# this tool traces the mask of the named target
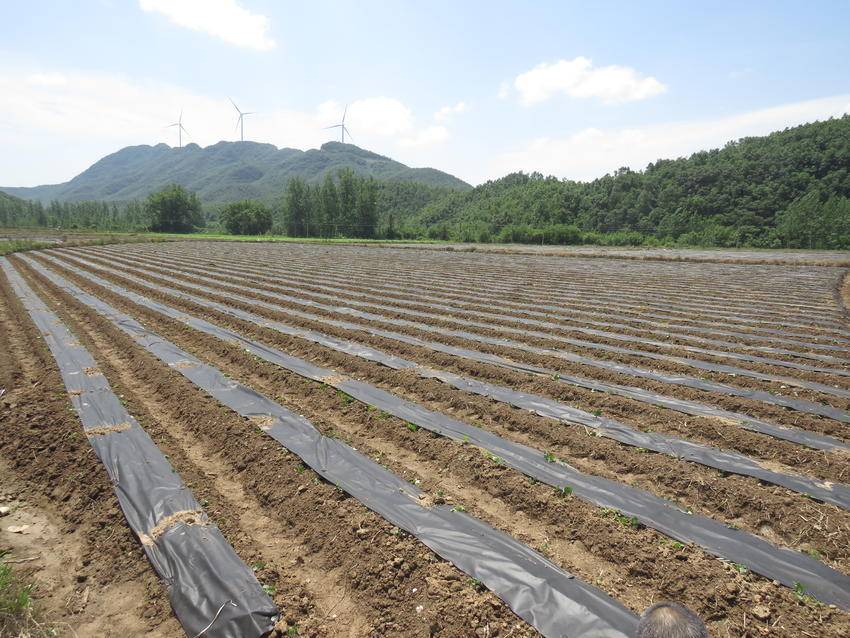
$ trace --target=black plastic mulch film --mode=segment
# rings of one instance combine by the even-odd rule
[[[544,333],[536,333],[547,338],[574,345],[659,360],[665,360],[705,370],[730,373],[793,384],[815,390],[832,393],[841,396],[850,397],[850,391],[841,392],[830,386],[782,376],[762,373],[748,369],[689,358],[641,350],[632,350],[616,346]],[[737,360],[777,366],[806,371],[833,374],[840,376],[850,376],[850,370],[846,369],[823,367],[726,351],[714,351],[676,343],[677,348],[691,352]],[[590,335],[632,343],[668,348],[672,344],[635,336],[572,325],[568,329]],[[534,327],[547,329],[552,327],[548,322],[517,316],[511,316],[510,321]],[[374,307],[413,315],[428,316],[435,318],[446,318],[430,313],[417,312],[392,306],[386,306],[376,303],[369,303]],[[455,312],[456,308],[442,304],[429,303],[424,305],[443,312]],[[487,312],[476,312],[478,316],[491,319],[504,320],[504,316]],[[500,330],[521,334],[528,331],[499,325]],[[462,320],[469,325],[483,327],[493,327],[477,321]],[[359,302],[349,302],[355,306]]]
[[[640,318],[630,317],[629,321],[650,325],[655,328],[676,328],[704,334],[752,338],[760,333],[777,336],[776,342],[799,345],[800,341],[796,339],[785,339],[781,337],[797,337],[807,341],[812,334],[754,325],[755,333],[739,332],[674,323],[677,319],[668,315],[655,313],[645,306],[627,304],[613,308],[604,304],[597,310],[569,308],[570,312],[585,315],[608,315],[623,309],[642,312]],[[405,276],[405,283],[412,283],[428,292],[433,291],[436,297],[461,294],[465,299],[459,305],[495,305],[523,310],[530,308],[534,311],[551,311],[553,315],[571,317],[563,314],[565,307],[540,303],[539,299],[532,303],[526,301],[504,300],[491,294],[505,294],[505,280],[501,279],[499,288],[481,291],[476,281],[471,289],[467,286],[461,287],[445,281],[440,281],[440,287],[435,289],[433,278],[424,279],[409,273]],[[374,292],[359,294],[370,297],[381,294],[388,290],[392,293],[402,293],[406,296],[420,297],[431,303],[434,297],[411,292],[408,288],[391,281],[376,282],[372,280],[372,271],[352,268],[350,264],[345,268],[345,276],[335,271],[333,279],[326,276],[327,271],[308,270],[303,264],[316,265],[315,260],[300,260],[294,257],[281,262],[276,255],[275,266],[283,264],[293,267],[299,272],[309,272],[311,282],[325,282],[333,285],[320,287],[334,291],[343,291],[351,295],[352,290],[335,288],[342,282],[348,281],[360,286],[367,281]],[[142,256],[147,260],[163,257],[180,260],[188,256],[184,246],[177,252],[158,244],[153,254],[144,248],[135,251],[124,246],[121,255],[131,252],[137,257]],[[226,257],[226,251],[213,251],[216,266],[235,263]],[[837,350],[844,351],[846,346],[805,343],[817,349]],[[848,344],[847,339],[832,334],[824,337],[830,341]],[[575,301],[575,292],[565,294],[562,290],[558,297],[568,302]],[[275,268],[270,273],[277,279],[287,279],[285,271]],[[682,311],[676,307],[671,307],[668,295],[665,295],[664,310]],[[103,247],[102,252],[114,255],[120,254]],[[646,301],[644,292],[641,301]],[[211,270],[221,270],[214,266]],[[703,304],[701,311],[707,310]],[[737,318],[746,322],[744,317]],[[775,320],[771,323],[783,323]]]
[[[560,358],[571,362],[671,384],[756,400],[791,409],[850,423],[850,412],[831,406],[763,391],[742,388],[709,380],[659,372],[622,364],[612,361],[595,359],[565,351],[539,347],[501,337],[495,338],[462,330],[455,330],[356,310],[350,307],[330,305],[261,289],[260,294],[289,302],[398,326],[405,326],[449,336]],[[546,333],[464,320],[466,325],[529,337],[550,339],[583,347],[595,348],[620,354],[642,356],[660,360],[668,360],[712,372],[721,372],[785,384],[843,397],[850,397],[850,391],[820,383],[774,375],[718,364],[642,351],[629,350],[610,345],[576,340]],[[347,300],[353,306],[370,306],[417,316],[456,321],[451,317],[386,306],[373,302],[366,303]],[[226,288],[236,285],[193,273],[192,277]],[[157,277],[191,287],[188,283],[157,274]],[[336,300],[334,296],[311,292],[310,295]],[[68,253],[81,260],[80,252]]]
[[[821,450],[850,449],[850,445],[833,437],[792,427],[779,426],[747,415],[731,412],[718,407],[658,394],[639,387],[618,385],[561,373],[555,370],[516,362],[494,354],[424,340],[402,333],[384,330],[373,326],[335,320],[322,316],[286,308],[285,312],[294,316],[348,330],[362,332],[459,357],[513,370],[547,377],[562,383],[626,397],[692,415],[724,419],[746,429]],[[205,292],[221,292],[157,273],[152,276]],[[483,337],[479,341],[500,345],[508,345],[502,340]],[[527,346],[528,350],[538,354],[548,354],[546,349]],[[272,307],[267,303],[253,299],[251,303],[263,307]],[[338,306],[319,306],[323,309],[337,311]],[[85,260],[80,261],[99,268],[103,267]],[[233,299],[249,299],[228,293]],[[277,297],[275,293],[260,291],[264,294]],[[176,295],[181,291],[169,290],[169,294]],[[123,277],[133,277],[128,273],[121,272]],[[156,286],[153,282],[145,281],[145,285]],[[216,303],[205,299],[204,304]],[[360,315],[360,311],[352,311]]]
[[[547,559],[515,539],[448,505],[422,506],[419,489],[339,440],[321,435],[310,422],[251,389],[233,380],[144,327],[140,323],[22,255],[27,263],[77,300],[104,315],[143,347],[222,403],[242,416],[252,419],[269,435],[300,458],[317,473],[395,525],[416,537],[437,554],[480,582],[506,602],[514,612],[547,637],[594,638],[630,638],[635,632],[637,619],[628,609],[601,591],[568,574]],[[306,372],[321,376],[322,369],[301,361]]]
[[[139,539],[146,554],[158,575],[167,583],[172,609],[189,637],[196,636],[206,628],[203,635],[212,638],[235,638],[262,635],[271,629],[279,612],[248,566],[242,562],[216,526],[210,523],[198,502],[148,435],[122,405],[89,353],[77,341],[69,330],[32,290],[4,257],[0,257],[0,266],[47,344],[57,363],[64,383],[90,443],[107,471],[127,522]]]
[[[802,346],[815,350],[823,350],[840,353],[845,357],[837,357],[827,354],[789,350],[776,347],[726,341],[718,339],[677,332],[669,328],[684,328],[684,326],[673,324],[662,326],[655,325],[641,330],[654,334],[724,347],[732,347],[772,354],[786,355],[832,363],[848,364],[846,346],[802,342],[775,336],[769,339],[773,342]],[[572,314],[565,314],[562,308],[544,304],[531,304],[515,302],[503,302],[499,300],[500,308],[510,308],[525,315],[546,320],[554,318],[569,323],[577,318]],[[405,295],[422,301],[413,302],[419,305],[432,305],[435,298],[452,303],[452,308],[468,311],[468,307],[493,304],[492,298],[481,301],[459,301],[455,299],[445,299],[441,295],[429,296],[405,291]],[[715,329],[710,329],[688,326],[691,332],[713,335],[752,338],[751,334]],[[582,319],[583,323],[600,328],[635,329],[632,325],[611,321],[602,321],[591,319]],[[330,292],[345,292],[350,295],[370,298],[369,293],[351,291],[333,286],[324,286],[319,283],[317,287]],[[248,272],[258,277],[269,276],[267,270],[261,268],[261,272],[236,269],[243,273]],[[293,280],[278,272],[274,279],[293,283]],[[593,314],[587,311],[571,309],[571,313],[578,315]],[[172,263],[187,264],[187,259],[177,257]],[[310,284],[316,287],[318,278],[310,274]],[[217,272],[227,271],[221,268],[218,258],[219,267],[210,269]],[[630,318],[631,321],[651,323],[641,319]],[[476,299],[472,294],[467,294],[467,299]],[[169,258],[174,258],[174,254],[168,253]],[[478,308],[470,311],[478,313]],[[372,296],[381,293],[377,290]],[[115,255],[112,251],[103,251]],[[325,277],[319,281],[328,281]],[[369,278],[365,274],[360,276]]]
[[[807,495],[850,511],[850,486],[840,483],[825,482],[803,476],[779,472],[764,467],[756,460],[742,454],[655,432],[642,432],[615,420],[596,416],[546,397],[520,392],[507,387],[491,384],[445,371],[422,366],[363,344],[343,340],[314,331],[298,329],[280,322],[274,322],[255,314],[179,291],[175,291],[131,275],[81,260],[101,270],[111,272],[148,288],[186,299],[241,319],[291,335],[395,369],[412,370],[422,377],[437,379],[462,391],[487,397],[561,422],[593,428],[598,435],[608,437],[626,445],[642,448],[729,472],[752,477]],[[155,302],[119,287],[90,273],[63,262],[65,267],[104,286],[120,289],[124,295],[134,295],[149,305]],[[230,293],[229,298],[258,306],[278,309],[272,304]],[[176,310],[158,304],[159,310],[176,318],[183,315]],[[187,288],[216,292],[196,284],[181,282]],[[53,256],[46,255],[46,259],[55,260]]]
[[[365,403],[438,434],[482,448],[498,458],[508,466],[549,485],[559,488],[569,486],[577,497],[601,507],[610,508],[635,517],[642,523],[682,542],[698,545],[711,554],[746,566],[754,572],[793,588],[800,586],[820,600],[850,609],[850,578],[801,552],[775,546],[760,537],[728,526],[713,519],[682,511],[673,503],[650,493],[618,482],[585,474],[561,462],[549,462],[540,450],[505,440],[492,433],[431,410],[360,381],[346,378],[220,327],[139,295],[65,263],[59,263],[96,283],[143,306],[175,318],[196,329],[231,342],[235,340],[251,354],[304,376],[330,385]],[[105,305],[55,273],[28,258],[27,263],[84,303]],[[274,325],[264,320],[263,325]]]

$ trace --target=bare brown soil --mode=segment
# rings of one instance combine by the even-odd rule
[[[99,369],[188,484],[245,562],[256,566],[259,579],[274,588],[274,598],[283,611],[279,633],[297,625],[300,636],[525,636],[535,634],[495,597],[336,488],[320,480],[255,425],[224,408],[165,366],[109,322],[15,259],[11,260],[96,359]],[[790,590],[708,555],[697,547],[680,545],[648,528],[623,525],[614,515],[573,497],[563,497],[483,455],[477,448],[413,430],[407,424],[316,383],[250,356],[241,349],[148,310],[42,259],[43,263],[213,366],[308,418],[323,432],[345,440],[428,493],[426,501],[461,504],[474,515],[542,552],[566,570],[608,592],[637,613],[660,598],[686,603],[708,621],[713,636],[850,636],[850,614],[800,597]],[[178,299],[116,277],[97,274],[151,298],[328,368],[330,374],[357,378],[508,438],[549,451],[583,471],[646,489],[782,545],[809,552],[835,568],[850,574],[850,513],[748,478],[732,476],[590,435],[585,429],[542,418],[481,397],[469,395],[411,372],[399,372]],[[275,289],[274,275],[259,273],[249,278],[210,272],[220,282],[220,295],[185,291],[294,325],[373,345],[408,360],[545,396],[640,427],[733,449],[768,463],[771,467],[833,481],[848,481],[848,459],[752,433],[715,419],[696,417],[438,353],[369,334],[371,325],[623,384],[648,388],[848,439],[846,425],[757,402],[652,382],[467,339],[439,338],[427,331],[347,318],[365,330],[332,329],[325,322],[293,318],[286,308],[303,309],[262,295]],[[1,318],[5,331],[17,340],[13,360],[21,364],[0,366],[0,387],[28,366],[33,376],[48,370],[54,375],[54,408],[63,413],[68,432],[80,431],[48,352],[17,303],[7,295]],[[129,553],[135,552],[133,577],[112,567],[107,556],[103,580],[145,584],[143,601],[160,601],[154,621],[141,616],[141,630],[180,635],[159,583],[124,523],[105,478],[104,510],[125,534]],[[157,273],[195,282],[192,276],[164,266],[174,246],[129,247],[120,268],[178,291],[181,287],[157,279]],[[1,459],[15,480],[28,479],[25,451],[35,435],[0,431]],[[338,257],[340,270],[366,273],[375,249],[293,247],[300,260],[327,251],[322,260]],[[412,318],[402,310],[425,309],[414,296],[375,297],[377,302],[400,309],[373,311],[388,317]],[[47,460],[38,464],[73,491],[75,466],[50,464],[54,449],[38,448]],[[286,253],[282,247],[233,245],[229,259]],[[807,274],[782,279],[795,301],[805,306]],[[470,306],[452,321],[416,320],[431,325],[461,326],[488,306]],[[506,257],[464,255],[482,277]],[[90,461],[89,474],[98,475],[98,462],[81,435],[72,450]],[[234,301],[229,290],[278,305],[279,311]],[[718,381],[773,390],[769,383],[718,375]],[[321,287],[311,286],[307,272],[294,295],[308,299]],[[110,264],[107,254],[98,250],[78,250],[88,260]],[[509,318],[481,333],[516,338],[498,327],[516,325]],[[837,309],[812,292],[824,317]],[[36,386],[25,399],[27,406],[36,404],[44,387]],[[653,361],[651,367],[682,373],[684,368]],[[24,440],[7,459],[6,440]],[[787,368],[764,367],[790,376],[809,378]],[[6,316],[15,319],[17,333],[5,330]],[[50,441],[54,429],[39,432],[43,446]],[[810,277],[820,285],[832,280],[818,272]],[[80,528],[93,523],[88,514],[80,515]],[[205,244],[195,244],[188,253],[203,254]],[[371,280],[350,289],[368,292]],[[799,394],[830,402],[826,394]],[[440,264],[441,271],[450,273],[454,262]],[[145,263],[146,254],[164,263]],[[605,354],[575,350],[601,359]]]

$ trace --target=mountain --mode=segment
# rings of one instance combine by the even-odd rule
[[[193,143],[181,148],[173,148],[164,144],[127,147],[103,158],[67,183],[29,187],[0,187],[2,191],[21,198],[39,200],[81,201],[87,200],[125,201],[142,198],[173,182],[197,192],[203,204],[218,204],[249,198],[271,202],[280,196],[288,179],[295,175],[314,182],[321,180],[327,172],[349,167],[356,173],[387,181],[412,182],[467,191],[472,187],[456,177],[432,168],[411,168],[401,163],[350,144],[329,141],[320,148],[306,151],[253,142],[220,142],[204,149]]]

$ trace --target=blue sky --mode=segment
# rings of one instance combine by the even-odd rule
[[[679,156],[724,142],[850,111],[850,5],[847,1],[714,3],[556,2],[288,2],[268,0],[141,0],[5,1],[0,12],[0,185],[28,185],[65,181],[107,153],[129,144],[178,143],[173,123],[182,109],[188,140],[204,145],[236,138],[236,113],[227,97],[256,115],[246,117],[246,139],[307,149],[336,137],[323,127],[336,122],[349,103],[347,124],[356,144],[416,166],[431,165],[476,183],[516,170],[537,171],[575,179],[590,179],[625,165],[638,170],[657,158]]]

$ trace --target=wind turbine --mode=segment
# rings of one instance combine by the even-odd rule
[[[242,112],[231,98],[228,98],[231,102],[239,114],[237,121],[237,126],[240,130],[240,141],[244,141],[244,116],[252,114],[255,114],[255,112]]]
[[[345,120],[347,112],[347,104],[344,110],[344,112],[341,123],[329,126],[323,129],[341,128],[341,139],[342,143],[345,143],[345,136],[347,132],[350,139],[351,137],[350,133],[345,126]]]
[[[182,122],[182,117],[183,111],[182,108],[180,114],[178,122],[169,125],[165,128],[178,127],[178,136],[179,144],[178,148],[182,148],[182,133],[185,132],[189,135],[185,128],[183,127]]]

